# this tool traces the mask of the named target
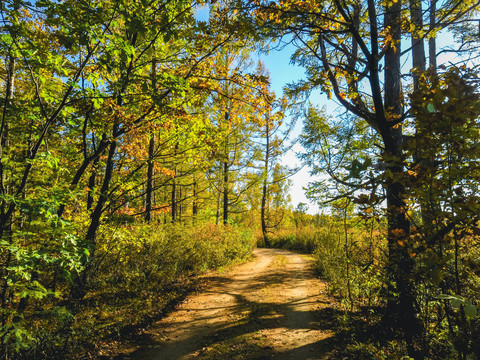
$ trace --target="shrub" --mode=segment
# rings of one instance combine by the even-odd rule
[[[251,256],[254,245],[254,240],[252,232],[239,227],[208,224],[203,224],[195,227],[179,224],[156,225],[130,224],[122,227],[112,228],[104,227],[98,237],[95,259],[89,275],[89,288],[86,296],[74,312],[64,307],[62,299],[57,297],[44,297],[41,305],[32,302],[21,321],[17,321],[4,339],[9,345],[8,353],[17,358],[68,358],[70,353],[73,359],[83,351],[89,351],[97,346],[101,340],[121,334],[125,329],[134,327],[162,313],[169,305],[195,288],[195,278],[206,271],[244,260]]]
[[[385,262],[384,253],[386,244],[379,231],[366,231],[359,227],[348,226],[346,237],[344,223],[333,217],[321,227],[304,226],[293,230],[282,230],[270,235],[269,240],[273,247],[286,249],[313,254],[316,261],[316,269],[319,275],[326,280],[331,294],[338,296],[344,305],[349,307],[356,306],[378,306],[381,300],[379,295],[382,289],[383,270]],[[264,239],[258,239],[257,243],[261,243]]]

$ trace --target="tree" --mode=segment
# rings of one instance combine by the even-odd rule
[[[152,212],[152,164],[151,146],[132,157],[133,136],[151,133],[145,129],[170,129],[169,117],[185,112],[185,93],[192,79],[198,76],[199,64],[208,59],[226,40],[204,33],[205,26],[194,22],[191,2],[169,3],[154,1],[147,5],[142,2],[103,2],[99,4],[81,1],[52,2],[48,1],[37,2],[33,5],[18,1],[8,1],[1,4],[1,55],[6,66],[1,69],[2,108],[0,177],[2,181],[0,199],[1,271],[2,326],[10,325],[17,308],[24,309],[29,294],[16,297],[22,287],[35,289],[35,296],[45,296],[61,282],[65,292],[71,291],[71,300],[80,299],[85,292],[88,278],[96,257],[97,235],[103,221],[144,196],[146,190],[138,176],[145,169],[148,184],[149,208]],[[27,256],[14,258],[23,247]],[[69,254],[68,262],[58,254]],[[11,299],[20,299],[20,308]],[[76,285],[69,286],[73,278]]]
[[[262,116],[263,128],[260,134],[262,144],[261,147],[263,165],[259,165],[261,171],[262,187],[261,191],[260,220],[263,237],[265,246],[270,247],[268,236],[272,228],[277,228],[283,220],[283,212],[286,206],[286,194],[282,193],[288,188],[288,178],[295,171],[280,165],[280,158],[293,144],[286,146],[287,139],[291,128],[282,128],[284,113],[287,103],[286,98],[276,99],[275,94],[268,91],[268,89],[263,89],[263,102],[259,110],[263,112]],[[260,65],[259,69],[260,73],[264,71]]]
[[[8,75],[2,80],[1,161],[0,267],[2,282],[0,291],[2,332],[0,354],[7,354],[7,343],[14,341],[11,336],[20,325],[29,299],[45,299],[57,286],[58,282],[65,281],[81,267],[83,249],[77,244],[76,228],[69,219],[63,219],[57,214],[63,211],[63,204],[69,201],[73,207],[77,207],[75,184],[63,166],[72,159],[68,156],[73,147],[71,143],[65,143],[63,149],[58,146],[58,140],[69,126],[67,121],[76,122],[71,115],[81,101],[77,87],[100,44],[98,37],[103,32],[98,23],[98,14],[87,6],[82,12],[73,4],[68,14],[63,13],[64,5],[52,4],[45,2],[34,11],[29,5],[19,1],[7,1],[0,4],[2,38],[0,47],[7,66],[1,72]],[[85,21],[80,23],[70,23],[67,27],[68,15]],[[47,13],[52,9],[57,10],[57,19]],[[65,257],[60,261],[58,255],[62,250]],[[86,28],[86,18],[90,19],[90,26]],[[92,47],[81,47],[88,42]]]
[[[244,194],[258,182],[258,177],[250,176],[249,171],[253,166],[257,155],[254,140],[254,136],[261,120],[256,116],[256,112],[261,108],[261,99],[264,95],[262,85],[268,81],[263,75],[253,71],[248,49],[240,49],[236,43],[231,46],[226,47],[219,53],[216,63],[213,77],[218,79],[215,91],[210,99],[211,103],[210,113],[211,121],[217,127],[217,134],[215,154],[215,164],[210,174],[213,181],[211,183],[217,193],[217,223],[221,214],[224,225],[228,223],[232,207],[240,205]]]

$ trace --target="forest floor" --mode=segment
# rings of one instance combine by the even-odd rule
[[[202,280],[204,284],[201,290],[188,296],[178,307],[164,318],[130,339],[117,345],[117,355],[111,359],[133,360],[148,359],[156,360],[193,359],[299,359],[324,359],[333,358],[332,350],[337,342],[331,314],[336,311],[334,301],[325,294],[325,284],[313,275],[313,259],[309,256],[278,249],[256,249],[252,261],[232,267],[223,273],[219,272],[207,274]]]

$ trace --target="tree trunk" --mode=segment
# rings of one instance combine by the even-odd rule
[[[96,242],[96,235],[105,206],[108,199],[108,193],[111,180],[113,176],[116,150],[117,147],[116,134],[118,130],[118,125],[114,123],[113,130],[113,138],[110,143],[109,151],[105,167],[105,172],[99,197],[96,205],[90,217],[90,222],[85,239],[85,244],[90,254],[88,259],[82,272],[75,280],[72,286],[69,298],[69,305],[72,306],[77,301],[82,299],[86,293],[87,280],[95,254]]]
[[[182,200],[184,195],[182,191],[182,187],[180,186],[178,186],[178,201],[177,199],[178,207],[178,221],[181,222],[182,222],[183,210],[183,200]],[[182,175],[180,172],[179,176],[181,177]]]
[[[15,78],[15,72],[16,60],[10,53],[8,64],[6,90],[0,128],[0,194],[3,195],[7,194],[7,187],[5,183],[5,175],[3,161],[3,150],[9,146],[8,131],[7,116],[13,95]],[[11,296],[8,290],[8,276],[10,264],[12,260],[12,252],[7,250],[6,260],[1,264],[0,271],[0,278],[3,279],[0,290],[0,313],[1,311],[0,327],[4,330],[7,320],[7,313],[6,308]],[[8,243],[12,245],[12,226],[11,217],[7,216],[6,211],[6,203],[3,196],[0,205],[0,240],[4,240],[4,236],[8,236]],[[3,332],[0,339],[0,357],[8,357],[6,346],[6,340],[7,332]]]
[[[224,181],[223,186],[224,184],[223,191],[223,223],[225,226],[228,222],[229,210],[229,199],[228,195],[229,187],[228,181],[229,183],[229,165],[227,159],[224,163]]]
[[[153,158],[154,156],[155,138],[152,133],[149,143],[148,161],[147,178],[146,189],[145,212],[145,222],[149,223],[151,222],[151,218],[153,191],[153,186],[154,166],[154,162]]]
[[[345,253],[346,264],[346,268],[347,292],[348,299],[350,303],[350,311],[353,312],[354,306],[354,302],[353,295],[351,289],[350,269],[351,267],[349,243],[348,234],[348,228],[347,217],[348,209],[350,202],[348,201],[343,209],[343,227],[345,239],[344,247]]]
[[[388,119],[397,119],[403,115],[401,80],[400,46],[401,32],[401,0],[386,7],[385,18],[385,27],[390,29],[393,43],[385,52],[384,107],[386,114],[386,127],[381,126],[381,134],[384,142],[388,174],[385,185],[387,200],[387,209],[389,262],[387,272],[388,285],[387,314],[388,324],[399,327],[403,332],[407,345],[409,355],[417,359],[423,359],[421,336],[422,338],[422,329],[420,321],[416,317],[415,299],[412,279],[414,263],[408,252],[408,242],[410,230],[410,223],[406,215],[405,194],[405,188],[403,181],[405,170],[403,164],[404,156],[402,146],[403,138],[401,125],[393,127],[388,124]]]
[[[266,218],[266,208],[267,188],[267,179],[265,178],[263,182],[262,192],[261,207],[261,223],[262,233],[264,240],[264,242],[266,247],[270,247],[270,244],[268,236]]]
[[[171,202],[172,222],[176,222],[177,220],[177,185],[176,181],[177,171],[176,165],[174,165],[174,170],[172,182],[171,198]],[[178,144],[175,145],[174,154],[174,161],[176,161],[176,156],[178,148]]]
[[[100,223],[100,219],[104,209],[104,205],[106,204],[110,182],[112,178],[113,174],[114,166],[114,159],[116,151],[117,145],[117,141],[113,139],[110,145],[107,161],[105,168],[105,173],[100,194],[98,201],[93,212],[91,216],[91,222],[89,227],[87,231],[86,240],[87,246],[93,251],[95,246],[96,238],[96,232],[98,228]]]
[[[194,178],[193,187],[193,194],[192,213],[192,221],[194,225],[196,222],[196,217],[198,212],[198,208],[197,189],[197,182]]]
[[[425,72],[425,65],[426,61],[425,56],[425,48],[424,44],[423,37],[418,35],[418,31],[423,28],[423,15],[422,4],[421,0],[410,0],[410,4],[411,20],[414,25],[415,30],[411,33],[412,51],[412,62],[413,68],[421,72]],[[418,89],[419,85],[419,76],[415,73],[413,77],[414,81],[414,90]]]
[[[9,113],[14,91],[15,77],[16,60],[10,53],[9,55],[5,95],[0,128],[0,194],[4,196],[7,192],[7,188],[5,182],[4,159],[3,155],[4,149],[9,146],[8,134],[9,130],[8,131],[7,114]],[[4,232],[7,228],[10,221],[9,220],[6,214],[6,202],[3,196],[0,205],[0,240],[2,237]]]
[[[90,211],[93,205],[93,200],[94,202],[93,195],[93,190],[95,186],[97,168],[98,164],[98,159],[100,158],[96,157],[94,161],[92,167],[91,173],[88,182],[87,204],[87,211]]]
[[[269,143],[270,139],[268,119],[267,118],[266,125],[266,143],[265,154],[264,173],[264,177],[262,190],[261,209],[261,224],[264,241],[266,247],[270,247],[270,243],[268,237],[266,219],[266,211],[267,189],[268,179],[269,165],[270,145]]]
[[[436,43],[436,39],[433,35],[432,37],[430,37],[428,42],[429,48],[429,69],[430,69],[436,73],[437,69],[437,62]],[[436,6],[437,0],[431,0],[429,20],[429,30],[432,31],[436,26]]]
[[[153,193],[154,162],[155,136],[154,132],[152,132],[149,143],[148,157],[147,180],[146,188],[145,211],[145,222],[150,223],[151,221],[151,217]],[[156,77],[157,75],[156,69],[157,63],[155,57],[152,61],[151,80],[153,89],[156,89],[157,85]],[[154,51],[155,53],[155,46],[153,46]]]
[[[176,177],[174,173],[174,176],[172,180],[171,199],[171,212],[172,222],[176,222],[177,220],[177,190]]]
[[[434,204],[428,195],[428,185],[421,190],[419,200],[425,237],[430,238],[434,231],[433,227],[435,222],[435,212],[436,204]],[[418,164],[419,174],[419,178],[424,178],[425,174],[429,170],[426,164],[430,163],[426,150],[422,145],[422,140],[420,136],[425,133],[421,130],[423,125],[416,119],[416,138],[415,151],[413,157],[414,162]],[[420,72],[424,72],[426,68],[425,48],[422,36],[418,36],[416,29],[412,33],[412,60],[413,68]],[[417,30],[423,28],[423,17],[422,2],[419,0],[410,0],[411,20]],[[413,91],[419,91],[419,74],[414,73],[413,77],[414,81]]]
[[[216,208],[216,225],[219,225],[220,219],[220,210],[221,196],[222,194],[220,190],[217,191]]]

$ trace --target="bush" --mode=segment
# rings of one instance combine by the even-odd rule
[[[300,252],[314,254],[316,262],[316,269],[321,277],[326,280],[331,294],[339,297],[343,304],[349,308],[365,306],[380,306],[380,294],[383,282],[383,273],[385,262],[384,254],[386,243],[378,230],[372,231],[366,231],[358,227],[348,226],[346,237],[344,224],[333,216],[328,222],[317,228],[311,226],[299,227],[294,230],[282,230],[270,235],[269,240],[272,247],[288,249]],[[264,240],[259,238],[256,242],[260,244]]]
[[[125,225],[119,228],[104,228],[98,238],[95,259],[89,274],[89,288],[87,294],[74,313],[64,307],[61,299],[52,297],[43,301],[40,307],[32,302],[21,321],[13,324],[17,326],[8,333],[17,340],[5,338],[10,344],[9,352],[16,358],[69,358],[77,358],[79,353],[96,348],[102,339],[117,337],[124,332],[159,316],[173,303],[194,289],[196,276],[210,270],[250,258],[254,245],[253,233],[240,227],[206,224],[194,227],[179,224],[157,225]]]
[[[315,240],[315,232],[317,231],[312,228],[308,227],[304,227],[293,231],[289,230],[285,230],[279,231],[269,235],[270,245],[275,248],[280,248],[287,249],[304,253],[313,253],[316,247]],[[260,245],[263,241],[263,238],[257,241]]]
[[[123,283],[128,286],[137,286],[152,281],[159,283],[169,283],[182,277],[200,274],[207,270],[224,266],[236,261],[247,259],[251,254],[254,245],[251,231],[228,225],[205,224],[197,227],[190,227],[183,225],[169,224],[161,226],[156,225],[139,227],[124,228],[114,236],[104,239],[99,250],[96,277],[96,282],[112,282],[116,284]]]

